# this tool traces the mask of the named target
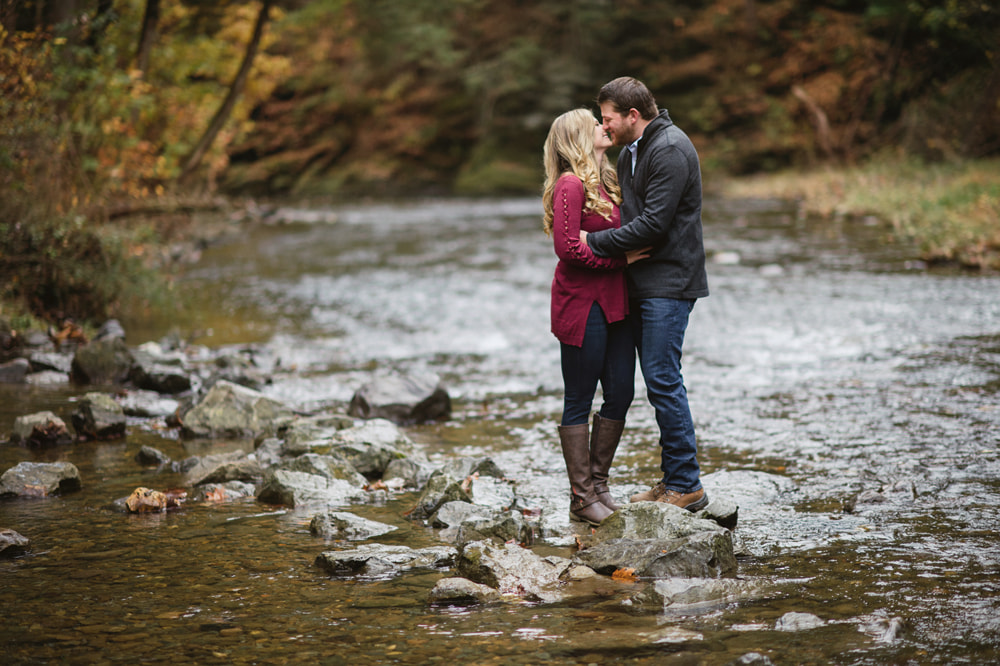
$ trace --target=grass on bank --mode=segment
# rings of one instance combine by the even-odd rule
[[[915,241],[922,253],[921,258],[932,263],[949,262],[972,268],[1000,271],[1000,158],[956,163],[927,164],[912,158],[880,158],[861,166],[844,168],[822,168],[810,171],[786,172],[729,180],[722,185],[722,195],[736,198],[778,198],[798,201],[804,212],[823,216],[846,215],[873,215],[890,223],[898,238]]]

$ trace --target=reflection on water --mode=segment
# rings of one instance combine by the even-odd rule
[[[704,473],[750,469],[780,475],[788,483],[776,500],[741,496],[740,576],[772,589],[766,597],[689,614],[640,614],[621,602],[638,584],[602,579],[576,584],[568,601],[550,605],[513,602],[475,609],[428,607],[427,592],[445,572],[415,571],[389,581],[333,579],[312,564],[319,551],[340,546],[309,535],[310,513],[255,503],[193,503],[165,516],[127,516],[109,506],[139,485],[166,488],[182,484],[180,474],[144,472],[133,460],[142,444],[155,446],[174,459],[253,445],[249,442],[184,443],[169,431],[134,422],[125,442],[79,444],[43,453],[0,445],[0,470],[24,460],[70,460],[82,470],[83,491],[59,499],[0,501],[0,523],[33,539],[29,556],[0,562],[0,601],[8,613],[0,634],[10,662],[177,661],[204,663],[354,662],[595,663],[610,661],[724,664],[753,651],[779,663],[988,663],[1000,647],[1000,551],[994,531],[1000,515],[1000,307],[998,278],[914,269],[905,253],[884,245],[883,228],[847,219],[830,222],[800,219],[768,201],[710,205],[705,218],[712,295],[696,305],[686,345],[685,375],[700,436]],[[265,391],[304,409],[343,403],[375,368],[428,369],[443,375],[457,406],[453,421],[409,429],[434,458],[488,452],[527,495],[564,488],[553,426],[561,407],[557,344],[548,332],[548,287],[555,259],[540,226],[537,200],[439,201],[353,208],[255,230],[241,242],[211,249],[178,285],[190,305],[162,320],[125,321],[132,345],[177,329],[202,345],[253,345],[258,364],[276,379]],[[640,487],[656,476],[655,425],[649,405],[640,399],[633,409],[614,472],[618,485]],[[76,390],[0,387],[0,432],[8,432],[15,416],[49,408],[68,421]],[[438,543],[434,533],[401,517],[415,498],[404,493],[383,504],[352,507],[359,515],[399,527],[377,541],[421,547]],[[815,614],[823,625],[800,632],[778,631],[775,622],[790,611]],[[569,556],[571,549],[541,542],[539,552]]]

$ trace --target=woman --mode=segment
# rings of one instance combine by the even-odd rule
[[[543,229],[553,238],[558,261],[551,287],[551,328],[560,343],[565,396],[559,434],[571,488],[570,517],[596,526],[618,508],[607,488],[608,473],[624,426],[625,416],[634,395],[635,352],[629,322],[624,269],[627,263],[646,257],[647,248],[629,253],[626,259],[596,257],[579,237],[581,229],[587,232],[620,227],[620,194],[615,171],[604,155],[612,143],[590,111],[579,108],[555,118],[544,145]],[[594,419],[593,434],[589,434],[588,422],[598,380],[603,391],[603,406]]]

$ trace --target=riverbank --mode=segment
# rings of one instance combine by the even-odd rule
[[[796,201],[802,214],[826,217],[851,216],[873,216],[891,225],[893,237],[901,241],[914,242],[921,252],[919,259],[932,263],[954,263],[964,267],[989,271],[1000,269],[1000,159],[926,165],[914,159],[892,159],[874,161],[857,167],[826,167],[805,171],[793,171],[724,180],[717,190],[720,195],[729,198],[772,198]]]

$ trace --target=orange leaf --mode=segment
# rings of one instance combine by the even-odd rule
[[[638,582],[638,577],[635,572],[635,568],[622,568],[614,571],[611,579],[624,582]]]

